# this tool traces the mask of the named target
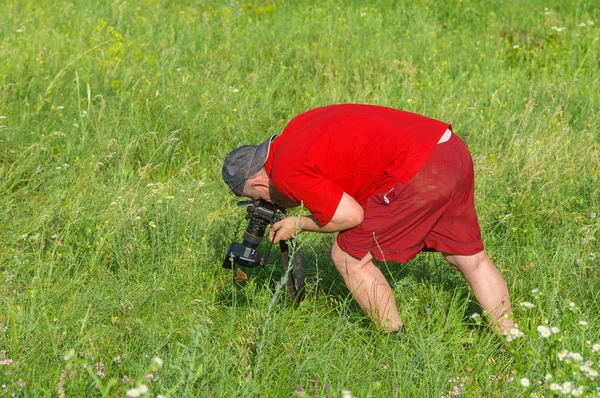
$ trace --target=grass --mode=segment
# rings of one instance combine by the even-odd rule
[[[144,383],[155,396],[340,396],[345,389],[357,396],[545,396],[551,394],[544,375],[551,371],[556,381],[572,380],[592,396],[598,383],[555,356],[560,348],[580,353],[596,367],[600,359],[591,344],[599,342],[600,134],[600,9],[594,1],[432,1],[172,2],[167,0],[76,2],[47,0],[0,3],[0,386],[4,396],[116,396]],[[273,301],[282,272],[276,255],[242,287],[233,286],[231,275],[220,266],[229,242],[239,240],[246,221],[219,176],[224,155],[238,145],[259,142],[282,129],[288,119],[313,107],[340,102],[372,103],[400,108],[448,121],[469,145],[475,161],[478,211],[487,250],[510,285],[516,319],[526,336],[508,344],[470,316],[479,309],[465,282],[436,254],[424,254],[408,264],[381,264],[393,285],[408,334],[396,339],[381,334],[366,320],[336,274],[328,254],[332,235],[300,235],[308,285],[307,299],[296,307],[282,296]],[[545,341],[535,330],[546,321],[562,331]],[[523,376],[531,380],[529,389],[518,384]],[[160,357],[165,365],[159,369],[153,357]],[[533,309],[518,305],[529,300]]]

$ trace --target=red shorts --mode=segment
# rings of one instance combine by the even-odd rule
[[[474,203],[474,179],[472,159],[467,147],[459,137],[453,134],[448,141],[438,144],[423,168],[407,183],[398,183],[387,191],[373,194],[363,205],[364,221],[356,227],[340,233],[336,239],[342,250],[356,258],[362,258],[369,252],[380,261],[408,262],[422,251],[436,251],[459,255],[472,255],[484,250]]]

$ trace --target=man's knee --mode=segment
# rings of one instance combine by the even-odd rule
[[[444,258],[449,262],[453,269],[460,271],[462,274],[471,273],[476,271],[483,265],[488,261],[487,255],[485,251],[482,251],[478,253],[470,256],[456,255],[448,253],[443,253]]]
[[[367,264],[373,259],[369,252],[363,259],[359,259],[355,258],[341,249],[338,244],[336,239],[332,247],[331,256],[337,270],[341,273],[351,273],[359,271]]]

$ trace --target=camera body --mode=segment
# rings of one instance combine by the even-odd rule
[[[256,200],[237,202],[238,207],[247,207],[247,214],[245,218],[250,221],[244,233],[242,243],[233,243],[230,245],[222,265],[222,268],[231,269],[236,265],[252,268],[263,266],[265,261],[258,249],[258,247],[264,238],[266,227],[274,223],[283,219],[285,215],[285,211],[277,206],[260,199]]]

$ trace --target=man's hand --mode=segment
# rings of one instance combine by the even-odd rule
[[[270,240],[276,243],[282,240],[290,240],[294,235],[302,231],[301,217],[287,217],[282,220],[274,224],[270,229],[269,234]]]

